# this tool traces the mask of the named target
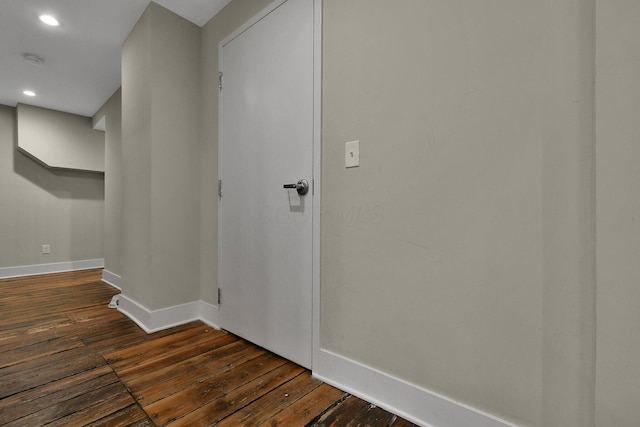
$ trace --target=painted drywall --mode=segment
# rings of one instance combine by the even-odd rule
[[[22,104],[18,104],[17,108],[18,138],[18,147],[41,162],[49,167],[99,172],[104,172],[104,132],[93,129],[91,118],[63,112]]]
[[[12,267],[103,258],[103,240],[104,180],[102,174],[50,169],[17,150],[16,109],[0,105],[0,267]],[[50,244],[51,254],[42,254],[42,244]]]
[[[122,194],[123,190],[122,171],[122,100],[121,91],[119,88],[102,107],[100,115],[105,121],[105,201],[104,224],[104,248],[105,270],[118,276],[122,276],[121,258],[122,238]]]
[[[325,0],[323,20],[323,163],[321,347],[522,426],[588,426],[592,423],[594,314],[592,180],[593,122],[593,2],[580,0],[523,2]],[[345,141],[360,140],[360,168],[344,167]]]
[[[202,28],[202,40],[201,51],[202,63],[201,86],[202,100],[201,115],[202,129],[201,166],[201,193],[200,197],[201,221],[200,269],[201,273],[200,299],[211,304],[217,304],[217,210],[218,150],[218,44],[228,35],[271,3],[271,0],[246,0],[242,1],[233,1],[206,24]]]
[[[199,251],[200,141],[200,27],[151,2],[123,45],[122,67],[122,130],[123,216],[122,263],[123,293],[151,311],[199,299]]]
[[[596,426],[636,427],[640,419],[640,279],[640,195],[638,188],[640,181],[640,120],[640,3],[620,0],[597,0],[596,116],[597,154],[597,269],[598,279],[597,312],[598,325],[597,329]]]
[[[121,88],[122,104],[122,177],[123,181],[122,204],[122,252],[121,263],[123,280],[121,284],[123,293],[135,300],[146,300],[145,295],[151,294],[150,235],[151,194],[151,163],[150,159],[151,139],[151,87],[149,78],[151,59],[150,13],[144,13],[122,45],[122,84]]]
[[[637,424],[639,389],[637,322],[637,214],[640,204],[631,185],[638,180],[633,139],[637,132],[637,58],[633,55],[638,17],[637,6],[628,2],[598,0],[597,33],[594,0],[544,1],[532,3],[447,1],[324,0],[322,279],[322,348],[523,426],[631,426]],[[150,219],[153,215],[153,165],[155,105],[153,83],[151,14],[145,14],[124,46],[123,57],[123,130],[131,142],[123,144],[123,202],[124,258],[132,260],[126,292],[152,308],[151,260],[154,250]],[[200,211],[200,242],[184,252],[199,260],[199,299],[216,303],[217,72],[218,42],[271,1],[235,0],[202,29],[200,88],[201,123],[199,200],[184,201]],[[344,169],[344,141],[360,140],[361,167]],[[185,298],[163,296],[165,302],[198,300],[197,291],[183,281],[173,285]],[[185,83],[180,71],[167,70],[168,81]],[[597,68],[598,98],[595,112],[593,82]],[[599,152],[594,169],[594,146]],[[598,191],[596,224],[595,187]]]

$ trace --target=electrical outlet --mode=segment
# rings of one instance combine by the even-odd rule
[[[42,254],[50,254],[51,251],[50,246],[49,244],[44,244],[46,245],[42,245]]]

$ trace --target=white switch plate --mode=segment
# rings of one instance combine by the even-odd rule
[[[358,140],[345,143],[345,168],[358,167],[359,165],[359,141]]]
[[[46,244],[44,245],[42,245],[42,254],[50,254],[50,245]]]

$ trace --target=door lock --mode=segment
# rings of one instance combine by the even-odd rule
[[[309,189],[309,184],[307,180],[306,179],[302,179],[297,182],[298,183],[292,184],[286,184],[282,187],[288,189],[296,189],[297,193],[302,196],[306,195],[308,193]]]

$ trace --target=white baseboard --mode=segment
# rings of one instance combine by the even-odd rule
[[[199,305],[199,317],[201,321],[214,328],[220,330],[219,321],[219,307],[201,300],[198,301]]]
[[[459,427],[463,426],[486,427],[516,427],[516,425],[433,392],[389,375],[327,350],[320,349],[314,358],[313,376],[402,417],[416,424],[427,427]],[[150,310],[125,295],[120,294],[118,310],[130,318],[146,332],[151,333],[199,320],[219,330],[219,307],[201,300],[156,310]],[[76,261],[0,268],[0,279],[97,268],[104,268],[104,259]],[[121,290],[121,277],[104,269],[102,280]]]
[[[105,269],[104,268],[102,275],[102,281],[106,283],[119,290],[122,290],[122,280],[121,276],[120,276]]]
[[[418,425],[429,427],[516,427],[516,425],[438,394],[371,368],[327,350],[320,350],[318,355],[314,359],[313,376],[323,381],[402,417]],[[219,330],[219,307],[200,300],[157,310],[150,310],[139,303],[121,294],[119,298],[119,310],[142,328],[148,334],[198,320]]]
[[[516,427],[515,425],[440,395],[356,362],[332,352],[320,349],[318,357],[314,361],[313,376],[340,389],[363,399],[416,424],[427,427],[460,427],[464,426],[483,427]]]
[[[0,279],[55,273],[82,270],[98,268],[104,267],[104,259],[92,259],[88,260],[85,260],[51,263],[0,268]]]
[[[217,329],[221,329],[216,325],[218,317],[218,307],[214,306],[203,301],[196,301],[165,308],[156,310],[150,310],[139,303],[130,298],[125,295],[121,294],[119,300],[119,305],[118,310],[124,314],[132,320],[146,332],[151,333],[199,320]]]

